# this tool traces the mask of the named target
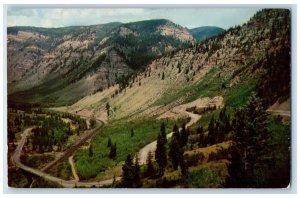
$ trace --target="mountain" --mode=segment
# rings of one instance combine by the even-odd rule
[[[193,101],[200,98],[217,96],[223,98],[226,105],[236,108],[246,104],[252,92],[256,92],[264,101],[264,106],[268,107],[278,100],[284,101],[290,97],[290,27],[290,11],[282,9],[266,9],[259,12],[249,21],[241,26],[229,29],[221,35],[209,39],[188,49],[182,49],[168,54],[154,60],[146,66],[144,71],[130,77],[124,86],[116,85],[90,96],[84,98],[70,106],[65,110],[97,116],[102,119],[106,114],[106,107],[107,101],[114,109],[114,119],[127,117],[131,118],[145,116],[161,115],[178,105]]]
[[[73,104],[68,106],[46,108],[21,108],[29,111],[22,112],[9,109],[8,132],[9,159],[13,159],[9,166],[10,186],[18,185],[19,174],[12,164],[20,164],[20,149],[15,149],[14,137],[24,128],[24,134],[19,142],[26,150],[21,162],[28,166],[34,166],[30,170],[38,176],[44,175],[32,169],[41,167],[52,158],[57,162],[49,172],[53,182],[70,187],[96,186],[105,183],[105,187],[128,187],[124,181],[131,187],[221,188],[225,187],[278,188],[286,187],[290,181],[291,133],[290,122],[291,71],[291,12],[287,9],[263,9],[258,12],[247,22],[240,26],[233,27],[218,35],[182,48],[169,51],[158,47],[157,57],[146,59],[139,65],[131,65],[133,55],[144,49],[150,51],[149,43],[154,47],[166,42],[171,46],[178,41],[184,46],[190,38],[185,29],[165,20],[148,21],[125,24],[118,24],[101,37],[93,50],[88,50],[83,47],[75,50],[74,44],[81,46],[89,45],[90,34],[81,33],[72,40],[64,40],[56,47],[38,47],[45,50],[54,49],[58,67],[54,72],[48,72],[43,77],[50,81],[43,82],[29,92],[16,92],[9,96],[9,107],[15,100],[22,101],[44,102],[51,101],[50,105],[71,101],[72,95],[89,94]],[[108,88],[88,94],[95,81],[93,77],[104,73],[106,77],[98,79],[100,83],[119,83],[107,84]],[[58,150],[61,156],[72,155],[74,160],[69,160],[73,170],[65,174],[67,159],[56,161],[56,154]],[[153,162],[153,170],[139,174],[138,163],[148,166]],[[75,114],[88,119],[91,127],[87,132],[80,132],[86,127],[84,119],[76,118]],[[167,165],[163,168],[160,162],[164,152],[167,156]],[[88,145],[74,146],[85,141],[88,134],[92,136]],[[22,187],[32,182],[31,175],[27,181],[22,176]],[[126,68],[131,75],[118,79],[118,72],[125,74]],[[160,39],[159,43],[139,40],[155,38]],[[70,64],[63,62],[68,56],[73,57]],[[105,125],[101,129],[97,120],[101,120]],[[39,179],[44,187],[51,184]],[[37,125],[31,132],[26,127]],[[44,58],[50,52],[41,52]],[[243,180],[247,181],[236,185],[232,184]],[[107,29],[104,24],[99,30]],[[165,141],[165,133],[170,141]],[[27,137],[29,145],[24,144]],[[177,162],[181,169],[175,168]],[[60,116],[56,111],[63,112]],[[47,182],[49,177],[43,177]],[[272,112],[273,116],[265,111]],[[48,66],[46,61],[44,69]]]
[[[165,53],[170,52],[176,49],[186,47],[195,42],[194,38],[186,29],[167,20],[159,19],[124,24],[120,23],[112,23],[100,25],[86,26],[78,26],[62,28],[13,27],[7,28],[8,38],[8,86],[9,100],[13,102],[39,103],[53,105],[70,104],[85,96],[107,88],[116,83],[124,80],[130,74],[137,70],[143,69],[146,64]]]
[[[225,30],[219,27],[213,26],[204,26],[196,28],[192,29],[189,29],[189,31],[197,41],[198,42],[200,42],[208,38],[215,36],[224,32]]]

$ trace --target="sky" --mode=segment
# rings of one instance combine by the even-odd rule
[[[125,23],[153,19],[168,19],[175,23],[188,28],[194,28],[204,26],[216,26],[227,29],[236,25],[240,25],[249,20],[260,8],[34,8],[8,7],[7,14],[7,26],[25,26],[48,27],[63,27],[70,26],[102,24],[112,22],[120,22]]]

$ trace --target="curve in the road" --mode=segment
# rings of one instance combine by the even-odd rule
[[[33,127],[24,130],[18,143],[18,145],[12,156],[11,155],[11,160],[13,164],[21,169],[43,178],[46,180],[56,183],[64,187],[70,188],[75,187],[101,187],[105,185],[110,185],[113,181],[114,179],[111,179],[101,181],[85,182],[81,182],[74,180],[64,180],[60,178],[56,177],[53,176],[43,171],[24,165],[20,160],[21,150],[22,152],[23,147],[26,142],[28,134],[29,134]],[[67,152],[66,153],[66,154],[61,156],[61,159],[71,153]],[[115,180],[117,181],[121,179],[120,177],[116,177]],[[85,141],[89,138],[82,138],[82,141]],[[52,163],[52,165],[58,162],[59,160],[55,160],[55,163]],[[80,145],[78,142],[76,145]],[[87,137],[91,137],[93,136],[89,136]]]
[[[157,142],[156,140],[148,144],[141,149],[140,150],[137,155],[138,157],[139,163],[140,165],[148,163],[147,162],[148,153],[151,152],[151,153],[154,158],[155,152]],[[197,122],[201,117],[201,115],[195,114],[192,113],[185,110],[185,108],[183,108],[180,106],[179,106],[175,108],[175,110],[187,115],[189,118],[190,116],[190,120],[186,125],[186,127],[188,127]],[[173,134],[173,132],[167,134],[167,139],[171,138]],[[181,130],[181,129],[182,128],[178,129]]]
[[[11,158],[14,165],[26,171],[50,181],[58,184],[64,187],[70,188],[75,187],[100,187],[112,184],[114,180],[117,181],[121,179],[121,177],[119,177],[106,180],[89,182],[82,182],[78,181],[79,179],[78,175],[75,176],[76,171],[74,166],[72,166],[72,170],[75,180],[64,180],[60,178],[53,176],[43,171],[48,169],[61,160],[67,157],[69,157],[74,153],[75,149],[79,147],[87,140],[95,135],[97,130],[98,130],[105,124],[101,121],[103,125],[99,128],[91,130],[92,132],[85,136],[78,142],[76,143],[55,160],[48,164],[41,170],[35,169],[31,167],[27,166],[20,162],[20,157],[22,149],[27,139],[27,137],[32,128],[29,128],[24,131],[16,149]],[[141,164],[145,164],[147,160],[147,156],[149,152],[154,153],[156,146],[156,141],[154,141],[144,147],[138,152],[139,162]],[[195,114],[188,112],[185,109],[179,108],[176,109],[187,115],[191,118],[189,122],[185,125],[188,127],[197,122],[201,117],[201,115]],[[170,132],[172,133],[167,134],[167,138],[171,138],[174,132]]]

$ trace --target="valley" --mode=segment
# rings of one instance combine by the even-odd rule
[[[283,9],[262,9],[244,24],[226,30],[216,27],[185,28],[166,19],[161,19],[124,23],[116,22],[100,25],[58,28],[8,27],[8,176],[9,186],[30,188],[53,187],[82,188],[86,187],[121,188],[286,188],[290,183],[291,105],[291,70],[290,11]]]

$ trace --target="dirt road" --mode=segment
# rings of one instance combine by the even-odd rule
[[[267,112],[274,113],[272,114],[284,116],[291,117],[291,112],[286,110],[267,110]]]
[[[21,165],[20,158],[21,152],[24,145],[26,143],[27,137],[30,132],[33,128],[32,126],[31,128],[29,128],[25,129],[21,135],[21,139],[19,140],[18,145],[16,149],[11,157],[11,162],[12,160],[13,165],[18,166],[20,163]]]
[[[42,171],[46,171],[48,170],[60,161],[69,157],[70,156],[81,146],[88,140],[94,137],[100,130],[103,127],[104,123],[96,119],[97,125],[95,128],[85,131],[84,134],[77,139],[74,144],[67,149],[58,156],[56,156],[55,160],[52,161],[45,165],[41,170]]]
[[[73,155],[69,157],[68,160],[71,167],[72,173],[75,180],[75,181],[79,181],[79,177],[76,170],[75,164],[73,158],[74,156]]]
[[[12,163],[16,166],[20,168],[37,176],[44,178],[44,179],[58,184],[64,187],[70,188],[75,187],[101,187],[105,185],[109,185],[113,182],[113,178],[108,180],[89,182],[80,182],[74,164],[72,157],[74,151],[78,148],[85,142],[89,139],[93,137],[100,129],[103,126],[103,122],[101,125],[98,120],[98,125],[96,128],[89,130],[76,142],[68,149],[64,152],[59,155],[56,159],[48,164],[40,170],[30,167],[25,165],[20,162],[20,157],[22,149],[27,139],[27,137],[32,128],[29,128],[24,131],[16,149],[11,158]],[[45,172],[48,169],[54,165],[59,161],[67,157],[69,157],[69,162],[70,162],[75,180],[64,180],[60,178],[55,177]],[[147,160],[147,154],[151,151],[154,157],[155,150],[156,146],[156,141],[154,141],[144,147],[138,152],[139,160],[139,164],[145,164]],[[196,122],[201,118],[201,115],[194,114],[186,111],[184,107],[179,106],[175,109],[187,115],[191,119],[186,125],[187,128]],[[173,133],[172,131],[171,133],[167,134],[167,138],[172,137]],[[121,179],[121,176],[114,179],[116,180],[117,181]]]
[[[155,157],[155,152],[157,141],[153,141],[145,146],[139,151],[137,155],[139,160],[139,163],[140,165],[148,163],[147,162],[147,157],[149,152],[151,152],[153,157]],[[188,127],[197,122],[201,117],[201,115],[190,113],[192,112],[187,112],[185,107],[180,105],[176,107],[173,109],[183,114],[186,114],[190,119],[190,120],[186,125],[186,127]],[[173,132],[167,134],[167,139],[171,138],[173,134]],[[181,128],[180,129],[181,131]]]
[[[102,187],[102,186],[111,184],[113,181],[113,179],[103,180],[104,181],[85,182],[81,182],[74,180],[65,180],[52,176],[49,174],[45,172],[25,165],[20,161],[20,157],[23,147],[27,140],[28,135],[32,129],[33,128],[29,128],[24,130],[18,143],[18,145],[11,158],[11,160],[13,164],[21,169],[43,178],[46,180],[56,183],[64,187],[70,188],[75,187]],[[68,149],[65,154],[60,156],[67,156],[71,154]],[[76,143],[78,144],[75,145],[79,146],[79,142],[87,140],[83,137],[82,140]],[[122,178],[118,177],[114,179],[117,181],[121,179]],[[85,136],[86,138],[90,136]],[[72,148],[74,149],[73,145]]]

